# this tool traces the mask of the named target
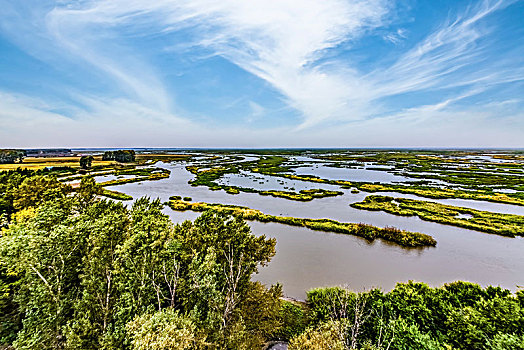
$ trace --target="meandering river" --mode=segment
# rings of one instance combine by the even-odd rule
[[[364,192],[354,193],[346,189],[343,196],[318,199],[308,202],[299,202],[252,193],[228,194],[223,191],[211,191],[206,187],[192,187],[187,183],[194,176],[185,169],[185,163],[155,164],[171,170],[171,176],[167,179],[126,184],[107,188],[127,193],[135,198],[147,196],[165,201],[172,195],[189,196],[194,201],[240,205],[260,210],[268,214],[312,218],[328,218],[346,222],[361,222],[383,227],[394,226],[402,229],[430,234],[438,241],[437,248],[407,249],[379,240],[372,242],[353,236],[314,231],[304,228],[271,223],[249,222],[254,234],[275,237],[277,241],[276,254],[269,266],[261,268],[259,273],[254,278],[266,284],[281,282],[287,296],[303,299],[307,290],[315,287],[345,284],[356,291],[378,287],[389,291],[396,283],[411,280],[422,281],[434,286],[457,280],[466,280],[485,285],[498,285],[513,290],[524,284],[524,238],[509,238],[423,221],[415,217],[401,217],[381,212],[372,212],[351,208],[348,204],[362,200],[369,194]],[[259,189],[310,188],[341,189],[335,186],[263,177],[244,174],[240,176],[230,176],[224,181],[232,181],[239,185],[256,182]],[[524,207],[466,200],[432,200],[442,203],[470,207],[476,209],[524,215]],[[195,219],[200,213],[188,212],[177,212],[166,207],[165,212],[176,222]],[[384,193],[391,196],[430,200],[414,196],[395,193]]]

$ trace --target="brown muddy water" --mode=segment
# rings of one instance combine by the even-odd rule
[[[286,296],[303,299],[307,290],[323,286],[346,285],[355,290],[363,290],[377,287],[386,291],[391,289],[396,283],[411,280],[420,281],[436,286],[457,280],[464,280],[486,285],[496,285],[513,290],[524,284],[524,238],[509,238],[423,221],[415,217],[401,217],[381,212],[372,212],[350,208],[349,203],[363,200],[369,194],[362,192],[355,194],[345,189],[342,196],[319,199],[309,202],[299,202],[249,193],[230,195],[222,191],[211,191],[206,187],[191,187],[187,182],[194,176],[185,170],[185,164],[168,164],[159,163],[155,165],[171,169],[171,176],[167,179],[126,184],[107,188],[127,193],[135,198],[146,196],[167,201],[170,195],[190,196],[193,201],[240,205],[260,210],[268,214],[312,218],[328,218],[346,222],[362,222],[382,227],[387,226],[430,234],[438,241],[437,248],[408,249],[379,240],[372,242],[353,236],[315,231],[304,228],[271,223],[250,222],[253,234],[277,238],[276,254],[269,266],[261,268],[254,278],[266,284],[282,283]],[[432,201],[484,210],[524,215],[524,207],[466,200],[430,200]],[[200,213],[188,212],[177,212],[165,207],[165,212],[176,222],[195,219]],[[257,183],[264,182],[267,189],[274,189],[270,185],[283,185],[270,179],[258,179]],[[429,200],[419,197],[395,193],[385,194],[393,196]],[[284,184],[299,189],[303,186],[311,187],[311,183],[301,184]],[[253,181],[246,175],[233,181]],[[321,186],[315,188],[340,188],[327,185]]]

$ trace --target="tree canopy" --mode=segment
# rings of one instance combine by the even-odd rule
[[[90,168],[92,164],[93,158],[94,160],[93,156],[82,156],[79,161],[80,165],[81,168],[84,169]]]
[[[197,220],[175,224],[162,212],[164,203],[142,197],[128,207],[117,201],[100,199],[101,188],[92,177],[84,177],[75,191],[50,176],[21,169],[0,174],[0,212],[4,218],[0,239],[0,348],[35,349],[261,349],[268,340],[286,340],[291,350],[319,349],[428,349],[524,349],[524,291],[513,293],[499,287],[482,288],[476,284],[458,281],[435,289],[418,282],[399,284],[391,291],[386,293],[378,289],[357,293],[345,287],[320,288],[309,291],[305,303],[283,300],[281,285],[267,287],[251,279],[260,266],[268,264],[275,253],[276,240],[253,235],[245,221],[240,217],[211,210],[204,212]]]
[[[134,162],[135,160],[135,151],[133,150],[119,150],[115,151],[108,151],[104,152],[102,159],[102,160],[107,161],[112,161],[112,160],[123,163],[128,162]]]
[[[10,149],[0,149],[0,164],[20,162],[22,162],[23,159],[27,154],[28,153],[24,150]]]
[[[159,200],[139,199],[129,209],[119,202],[97,199],[99,189],[92,179],[86,177],[75,196],[66,196],[48,184],[48,191],[34,192],[34,196],[27,196],[26,186],[41,187],[43,179],[31,176],[25,186],[22,180],[20,194],[15,200],[18,211],[0,238],[0,263],[6,298],[2,299],[2,341],[11,342],[16,349],[47,349],[70,348],[78,349],[173,348],[183,347],[229,348],[261,346],[268,333],[277,328],[280,291],[278,287],[267,289],[249,279],[259,265],[268,263],[274,253],[275,241],[262,236],[255,237],[245,222],[239,218],[208,212],[195,221],[174,225],[162,211],[163,205]],[[272,315],[261,309],[262,320],[249,318],[251,304],[246,304],[244,300],[257,300],[260,306],[276,312]],[[147,330],[152,327],[158,332],[156,336]],[[166,333],[172,339],[164,344]]]

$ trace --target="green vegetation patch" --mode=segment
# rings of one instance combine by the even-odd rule
[[[337,191],[331,191],[320,189],[312,189],[308,190],[302,190],[298,192],[284,191],[260,191],[259,194],[264,195],[269,195],[275,197],[282,198],[299,201],[310,201],[316,198],[320,198],[336,196],[344,194],[343,192]]]
[[[316,189],[302,190],[298,192],[290,191],[264,190],[259,190],[252,188],[224,185],[214,182],[227,173],[238,173],[240,169],[236,166],[231,164],[227,165],[222,164],[211,168],[206,168],[202,169],[197,166],[189,166],[185,168],[197,177],[189,182],[193,186],[206,186],[211,190],[224,190],[229,194],[239,194],[240,192],[255,193],[266,196],[270,196],[292,200],[301,201],[310,201],[314,199],[342,195],[342,191],[332,191],[320,189]],[[257,164],[258,168],[253,169],[257,172],[265,174],[272,174],[283,171],[290,171],[278,166],[286,159],[282,157],[270,156],[259,160]],[[288,174],[283,174],[284,177],[293,176]],[[253,162],[245,162],[250,164]]]
[[[400,198],[396,198],[385,196],[372,195],[367,197],[362,202],[350,204],[353,208],[377,211],[384,211],[395,215],[406,216],[418,216],[423,220],[461,227],[484,232],[497,234],[511,237],[520,236],[524,236],[524,216],[495,213],[467,208],[441,204],[433,202]]]
[[[302,226],[314,230],[346,234],[362,237],[368,240],[372,241],[377,238],[396,243],[405,247],[413,247],[436,246],[436,241],[430,236],[422,233],[405,231],[391,227],[381,228],[366,224],[358,223],[344,223],[329,219],[317,219],[301,218],[277,216],[265,214],[261,211],[239,206],[207,203],[202,202],[194,203],[178,200],[171,200],[168,205],[174,210],[181,211],[190,210],[200,212],[210,210],[214,210],[226,214],[239,216],[247,220],[265,222],[274,222],[287,225],[296,226]]]
[[[160,168],[149,168],[145,169],[136,169],[124,171],[116,172],[115,175],[140,175],[132,178],[126,178],[113,180],[100,183],[101,186],[112,186],[144,181],[151,181],[164,179],[170,177],[170,171],[166,169]]]
[[[18,162],[20,163],[24,160],[23,159],[27,154],[28,153],[24,150],[10,149],[0,149],[0,164],[8,163],[7,164]]]
[[[476,349],[515,350],[524,350],[524,290],[513,295],[509,290],[491,286],[483,288],[473,283],[458,281],[437,288],[433,288],[424,283],[413,282],[397,284],[395,288],[387,293],[377,289],[358,293],[346,287],[315,288],[307,293],[307,309],[311,321],[306,331],[290,340],[289,350],[324,349],[347,349],[339,343],[353,344],[352,349],[368,350],[391,349],[419,349],[432,350],[443,349],[472,350]]]
[[[135,162],[135,151],[133,150],[118,150],[114,151],[105,151],[102,157],[102,160],[109,161],[115,161],[123,163]]]
[[[271,175],[277,173],[286,172],[290,171],[290,167],[285,166],[281,165],[288,159],[280,156],[267,156],[259,159],[256,165],[257,172],[264,174]]]
[[[496,202],[500,203],[524,206],[524,198],[519,198],[518,194],[494,193],[490,191],[472,191],[458,190],[447,188],[438,188],[414,185],[413,186],[382,184],[374,184],[365,183],[361,184],[355,184],[359,189],[368,192],[397,192],[417,195],[423,197],[439,199],[456,198],[483,201]]]
[[[370,192],[394,192],[410,194],[428,198],[443,199],[447,199],[454,198],[494,202],[515,205],[524,206],[524,198],[522,193],[497,193],[490,190],[481,191],[471,190],[463,190],[448,188],[441,188],[417,185],[403,185],[378,183],[353,182],[342,180],[332,180],[320,178],[312,175],[304,175],[282,174],[279,176],[294,180],[298,180],[312,182],[329,184],[341,186],[343,188],[349,188],[354,187],[361,191]]]
[[[197,166],[187,166],[186,169],[197,177],[189,182],[193,186],[206,186],[213,190],[214,189],[221,189],[228,186],[219,185],[215,181],[219,179],[224,175],[228,173],[237,173],[240,171],[235,166],[230,165],[226,166],[217,166],[210,168],[202,169]]]
[[[126,201],[127,200],[131,200],[134,198],[133,197],[124,193],[112,190],[110,190],[103,188],[101,191],[100,195],[113,199]]]

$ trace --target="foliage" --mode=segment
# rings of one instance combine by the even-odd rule
[[[81,169],[87,169],[91,167],[94,158],[92,157],[94,156],[82,156],[79,161]]]
[[[135,160],[135,151],[133,150],[119,150],[115,151],[105,151],[102,157],[102,160],[107,161],[115,161],[123,163],[134,162]]]
[[[35,207],[47,201],[65,197],[71,190],[70,186],[64,185],[57,181],[56,178],[39,175],[26,178],[14,192],[13,194],[14,200],[13,204],[16,209],[22,209],[30,207]]]
[[[304,332],[308,325],[307,308],[299,303],[282,300],[281,303],[280,314],[282,325],[280,329],[277,334],[277,338],[285,340],[289,340],[294,337]]]
[[[524,335],[519,336],[511,334],[506,334],[498,333],[490,343],[491,349],[496,350],[524,350]]]
[[[288,350],[344,350],[345,348],[341,338],[340,340],[339,325],[334,321],[329,321],[331,322],[323,323],[315,328],[309,328],[303,333],[290,340]]]
[[[393,214],[403,216],[417,216],[424,220],[476,230],[491,233],[512,237],[524,235],[524,216],[508,214],[495,213],[425,201],[401,198],[395,198],[387,196],[367,196],[363,202],[355,203],[350,205],[355,208],[376,211],[384,211]]]
[[[279,329],[281,321],[279,316],[281,289],[278,285],[269,289],[251,280],[251,275],[257,272],[258,266],[267,264],[274,254],[275,240],[252,236],[248,225],[240,218],[214,212],[205,213],[193,223],[189,222],[175,226],[163,212],[160,200],[138,199],[129,210],[119,202],[99,200],[100,188],[91,177],[84,177],[74,196],[57,195],[51,200],[32,201],[32,205],[18,211],[0,238],[0,301],[1,313],[0,344],[10,344],[19,349],[64,349],[200,348],[251,348],[260,346]],[[40,186],[39,180],[26,184]]]
[[[136,350],[158,350],[197,349],[203,347],[204,343],[204,338],[198,334],[198,330],[195,324],[187,317],[182,316],[172,308],[167,308],[152,314],[144,314],[135,318],[134,320],[127,324],[127,329],[132,339],[132,347]]]
[[[22,183],[25,179],[37,175],[34,171],[23,169],[16,169],[18,170],[0,172],[0,218],[4,218],[3,222],[0,221],[0,227],[7,225],[12,214],[17,210],[15,207],[15,194]]]
[[[27,154],[28,153],[24,150],[10,149],[0,149],[0,164],[13,163],[17,161],[21,163],[23,159]]]
[[[371,241],[378,238],[393,242],[406,247],[412,247],[435,246],[436,242],[431,236],[416,232],[403,231],[392,227],[381,228],[369,225],[358,223],[342,223],[334,220],[326,219],[317,219],[286,217],[265,214],[260,211],[244,207],[229,205],[202,203],[191,203],[184,201],[173,199],[168,203],[172,209],[181,211],[188,210],[198,211],[215,210],[219,212],[241,216],[247,220],[255,220],[263,222],[275,222],[288,225],[297,226],[303,226],[313,230],[354,235],[362,237]]]
[[[410,282],[405,284],[398,284],[390,293],[383,293],[376,289],[360,293],[355,293],[346,288],[338,287],[313,289],[308,294],[308,308],[313,325],[321,325],[327,322],[337,322],[347,348],[394,349],[426,349],[430,350],[446,348],[461,349],[518,349],[523,346],[524,332],[524,310],[520,300],[520,292],[515,295],[508,291],[497,287],[488,287],[484,289],[475,284],[466,282],[455,282],[439,288],[432,288],[423,283]]]

